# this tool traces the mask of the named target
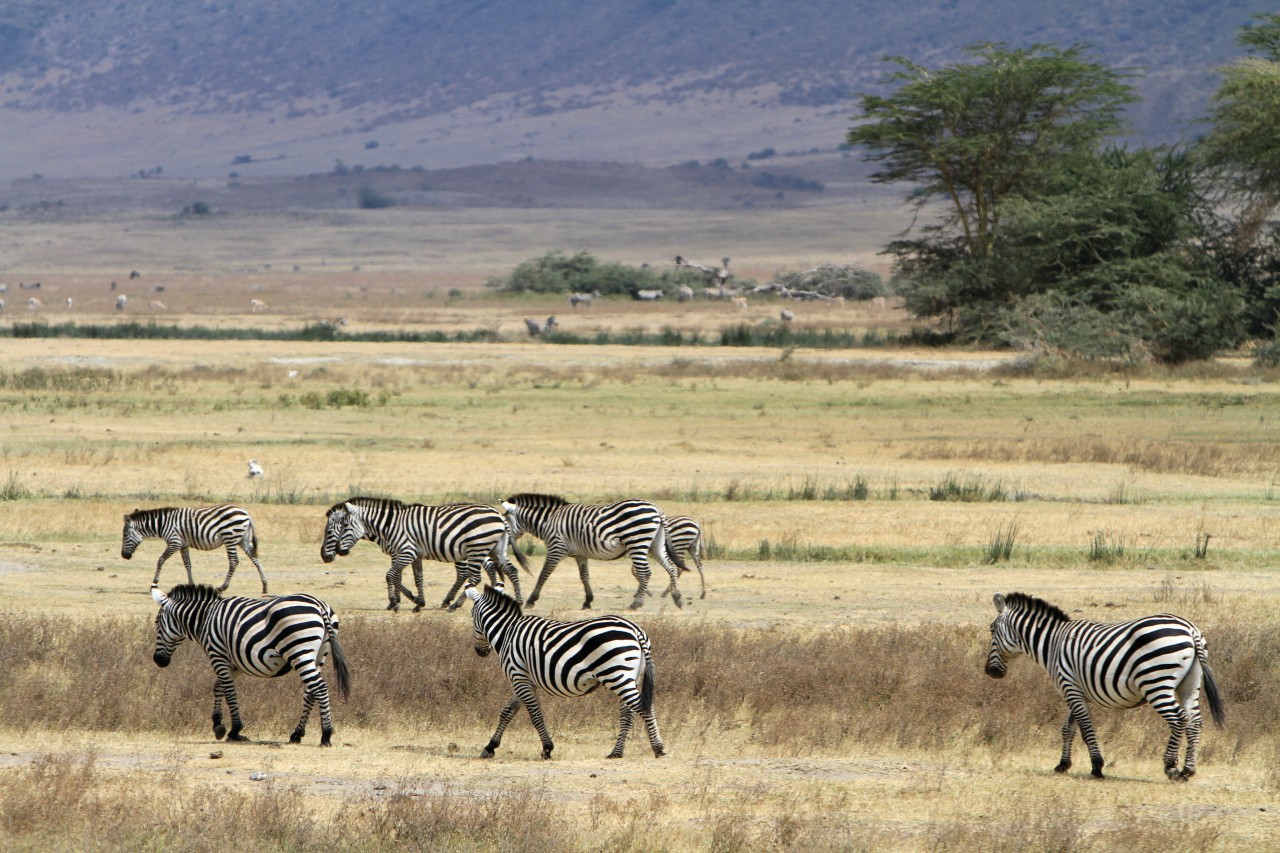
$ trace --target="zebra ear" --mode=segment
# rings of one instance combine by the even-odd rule
[[[994,605],[998,613],[1003,612],[1006,606],[1006,599],[1004,595],[999,593],[996,593],[993,598]]]
[[[500,502],[504,512],[509,513],[514,511],[515,507],[514,505],[504,500]]]
[[[350,515],[356,513],[356,509],[354,505],[349,502],[344,502],[344,511]]]
[[[164,606],[168,599],[160,589],[158,585],[154,584],[151,587],[151,594],[155,602],[160,606]]]
[[[481,595],[474,582],[468,581],[463,591],[464,595],[474,602],[480,599]]]

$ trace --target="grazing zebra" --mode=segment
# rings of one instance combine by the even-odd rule
[[[669,575],[672,598],[678,607],[683,607],[683,597],[677,586],[678,574],[687,569],[680,557],[672,552],[666,538],[661,510],[649,501],[626,500],[606,505],[571,504],[559,496],[535,494],[516,494],[501,503],[514,542],[525,531],[544,541],[547,551],[546,558],[534,588],[524,606],[534,606],[548,577],[563,558],[571,556],[576,560],[585,595],[583,609],[590,609],[594,596],[589,582],[588,559],[614,560],[628,555],[639,586],[630,608],[637,609],[643,605],[651,572],[649,556],[654,555]]]
[[[653,707],[654,669],[650,639],[638,625],[624,618],[611,615],[570,622],[550,620],[523,614],[520,603],[506,595],[501,586],[480,591],[468,584],[464,594],[473,601],[473,636],[477,655],[484,656],[496,648],[514,695],[502,710],[497,729],[481,754],[482,759],[493,757],[505,730],[523,703],[543,745],[542,759],[551,759],[554,744],[544,721],[535,690],[540,688],[555,696],[583,696],[603,685],[618,698],[620,706],[619,736],[608,758],[620,758],[637,713],[644,721],[655,757],[666,755]]]
[[[337,556],[346,556],[360,539],[366,539],[378,545],[384,553],[392,557],[392,564],[386,575],[389,604],[387,610],[398,610],[401,592],[415,604],[415,613],[424,607],[422,559],[452,562],[455,566],[455,581],[440,606],[447,608],[467,580],[479,581],[482,568],[496,582],[495,565],[509,576],[518,598],[520,593],[516,571],[508,557],[512,538],[502,515],[490,506],[474,504],[454,504],[435,506],[407,504],[397,500],[368,497],[355,497],[332,506],[327,512],[321,559],[328,564]],[[412,565],[418,595],[414,596],[402,582],[404,567]],[[524,556],[516,551],[518,562],[528,571]],[[463,599],[459,596],[452,609],[461,605]]]
[[[243,549],[257,569],[262,585],[262,593],[267,595],[267,584],[263,568],[258,558],[258,543],[252,519],[246,510],[232,503],[207,507],[138,509],[124,516],[121,556],[128,561],[144,539],[150,537],[163,538],[167,545],[159,559],[152,583],[157,585],[164,562],[176,552],[180,552],[187,572],[189,584],[193,582],[189,549],[208,550],[226,547],[230,568],[219,591],[226,591],[239,562],[237,545]]]
[[[691,556],[700,577],[701,585],[701,599],[705,599],[706,587],[702,559],[708,555],[702,528],[696,520],[687,516],[670,516],[665,519],[665,530],[668,547],[672,552]],[[662,592],[663,597],[671,591],[669,587]]]
[[[1070,768],[1074,732],[1077,726],[1091,756],[1092,776],[1103,779],[1103,761],[1088,708],[1088,701],[1110,708],[1131,708],[1147,702],[1168,723],[1171,732],[1164,756],[1165,774],[1172,781],[1185,781],[1196,773],[1196,755],[1201,733],[1200,691],[1203,686],[1214,721],[1222,728],[1225,712],[1209,665],[1206,644],[1201,632],[1187,620],[1166,613],[1114,624],[1070,619],[1061,609],[1023,593],[993,596],[998,615],[991,626],[992,640],[985,671],[994,678],[1005,677],[1008,657],[1027,652],[1048,671],[1070,710],[1062,730],[1063,752],[1055,771],[1061,773]],[[1184,736],[1187,744],[1183,770],[1177,768],[1179,749]]]
[[[320,672],[328,653],[332,652],[337,687],[345,701],[350,693],[349,669],[339,642],[339,619],[326,603],[310,595],[298,594],[257,599],[238,597],[222,598],[218,590],[206,585],[182,585],[174,587],[167,596],[155,585],[151,587],[152,596],[161,609],[157,616],[154,661],[159,667],[167,667],[177,646],[187,638],[199,643],[207,654],[215,672],[213,730],[216,740],[245,741],[233,676],[239,673],[260,677],[275,677],[292,670],[300,675],[305,688],[302,715],[289,740],[300,744],[312,706],[319,703],[322,730],[321,747],[331,746],[332,726],[329,688]],[[228,732],[222,723],[222,705],[224,698],[231,717],[231,728]]]

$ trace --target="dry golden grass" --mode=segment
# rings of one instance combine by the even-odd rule
[[[8,849],[497,849],[938,850],[1266,849],[1276,845],[1275,634],[1278,464],[1271,433],[1277,396],[1270,378],[1229,366],[1200,377],[1152,372],[1052,378],[976,369],[1006,354],[887,351],[820,352],[548,345],[520,338],[522,317],[553,314],[581,329],[675,326],[709,331],[739,320],[717,305],[602,305],[574,314],[557,300],[505,301],[484,294],[483,278],[556,245],[552,221],[521,222],[518,233],[547,241],[532,251],[486,213],[444,224],[462,247],[434,272],[419,259],[378,261],[376,252],[410,244],[403,218],[378,219],[393,233],[360,241],[331,224],[274,219],[257,244],[159,221],[129,223],[131,238],[92,222],[56,232],[18,229],[28,259],[67,253],[66,268],[43,275],[46,304],[71,291],[92,323],[114,315],[106,283],[142,265],[182,323],[283,326],[343,314],[357,326],[500,327],[508,343],[465,345],[171,341],[8,340],[0,354],[0,633],[0,836]],[[494,727],[504,688],[495,662],[471,654],[466,612],[385,613],[385,558],[369,542],[327,567],[317,559],[324,507],[360,491],[422,501],[495,500],[515,491],[547,491],[586,501],[636,494],[703,521],[713,543],[708,597],[680,611],[656,595],[635,617],[651,631],[659,657],[659,713],[673,756],[657,762],[635,740],[623,762],[604,762],[616,720],[607,696],[546,704],[558,760],[543,764],[527,717],[516,718],[494,762],[474,758]],[[296,678],[241,686],[250,744],[216,744],[208,732],[210,669],[194,647],[163,672],[150,664],[150,579],[161,545],[149,540],[127,564],[118,557],[121,515],[135,507],[236,500],[254,512],[272,591],[306,590],[329,600],[342,616],[357,692],[335,708],[337,748],[277,747],[298,714]],[[1002,684],[980,674],[994,591],[1034,592],[1082,616],[1107,620],[1173,610],[1203,625],[1228,703],[1229,729],[1208,731],[1197,780],[1170,786],[1158,768],[1163,726],[1147,709],[1098,716],[1110,781],[1054,776],[1062,711],[1044,673],[1024,660]],[[571,565],[553,575],[536,613],[575,618],[582,588]],[[597,606],[614,611],[635,587],[624,565],[592,564]],[[627,222],[635,260],[657,256],[658,224],[602,215],[595,236]],[[948,481],[976,483],[1002,500],[934,501],[928,494]],[[222,553],[194,553],[197,581],[218,582],[226,569]],[[437,603],[452,578],[451,568],[427,563],[427,601]],[[1015,525],[1012,559],[987,564],[990,540]],[[880,321],[852,307],[821,321],[859,329]],[[256,574],[244,561],[231,591],[256,593]],[[273,269],[236,272],[257,245]],[[780,242],[761,239],[756,268],[766,269]],[[249,457],[267,465],[265,481],[244,478]],[[174,557],[161,584],[186,580]],[[254,293],[271,305],[264,315],[246,312]],[[1199,535],[1211,537],[1204,559],[1193,554]],[[1106,559],[1088,559],[1100,536]]]

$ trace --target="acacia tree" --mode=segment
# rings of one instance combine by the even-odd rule
[[[1201,143],[1200,151],[1205,163],[1218,171],[1227,192],[1241,202],[1241,211],[1234,235],[1238,248],[1246,249],[1257,240],[1268,217],[1280,201],[1280,14],[1257,15],[1258,24],[1243,28],[1238,41],[1255,53],[1221,69],[1222,81],[1214,97],[1209,119],[1213,128]]]
[[[929,204],[943,202],[941,221],[924,227],[921,238],[896,240],[886,250],[898,256],[899,268],[913,275],[919,285],[906,294],[908,306],[919,315],[950,315],[957,306],[974,300],[1001,299],[982,269],[998,250],[1002,215],[1010,198],[1035,198],[1049,177],[1078,154],[1091,150],[1120,127],[1119,109],[1135,99],[1124,72],[1086,61],[1084,45],[1061,48],[1045,44],[1014,50],[999,42],[971,46],[966,51],[975,61],[932,70],[899,56],[887,59],[900,67],[881,82],[894,89],[890,95],[860,94],[862,114],[847,136],[848,143],[870,149],[866,160],[882,164],[870,179],[878,183],[912,183],[909,197],[919,215]]]

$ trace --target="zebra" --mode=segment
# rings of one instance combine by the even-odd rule
[[[688,570],[681,558],[671,550],[665,534],[663,512],[651,502],[640,500],[625,500],[606,505],[571,504],[559,496],[523,493],[511,496],[501,503],[514,542],[526,531],[545,542],[547,551],[543,567],[525,606],[534,606],[550,574],[564,557],[571,556],[576,560],[585,595],[583,609],[590,609],[594,596],[589,582],[588,559],[614,560],[628,555],[639,586],[630,609],[640,609],[647,594],[650,572],[649,555],[655,555],[670,577],[669,590],[676,605],[682,608],[684,599],[677,586],[679,572]]]
[[[354,497],[329,507],[320,557],[328,564],[338,556],[346,556],[360,539],[366,539],[378,545],[384,553],[392,557],[392,564],[386,575],[389,610],[398,611],[401,592],[415,604],[415,613],[424,607],[422,559],[454,562],[456,577],[441,606],[456,609],[464,599],[453,599],[468,579],[479,581],[481,569],[496,581],[495,567],[500,567],[511,580],[516,596],[520,596],[519,580],[507,554],[513,539],[501,514],[493,507],[476,504],[454,504],[430,506],[374,497]],[[413,595],[402,581],[404,567],[412,565],[417,594]],[[525,570],[529,570],[525,557],[516,549],[517,559]]]
[[[1164,755],[1165,775],[1172,781],[1186,781],[1196,773],[1196,755],[1201,733],[1200,691],[1203,687],[1215,724],[1221,729],[1225,716],[1218,689],[1209,665],[1206,643],[1199,629],[1187,620],[1165,613],[1113,624],[1071,619],[1060,609],[1038,598],[1021,593],[993,596],[998,615],[991,627],[992,639],[985,670],[990,677],[1003,678],[1007,671],[1007,659],[1023,652],[1031,655],[1051,676],[1058,691],[1068,704],[1069,712],[1062,729],[1063,751],[1055,772],[1064,773],[1070,768],[1074,732],[1077,726],[1090,754],[1093,776],[1102,779],[1103,758],[1098,745],[1087,702],[1123,710],[1147,703],[1170,725],[1170,736]],[[1187,742],[1183,770],[1176,768],[1182,738]]]
[[[294,669],[305,684],[301,718],[290,736],[290,743],[301,743],[312,706],[319,703],[322,733],[320,745],[329,748],[333,731],[329,687],[319,671],[331,651],[337,688],[345,701],[350,695],[350,672],[339,639],[339,620],[330,606],[314,596],[298,594],[257,599],[240,597],[222,598],[219,590],[207,585],[178,585],[166,595],[153,583],[150,593],[160,608],[156,618],[156,635],[153,659],[158,667],[167,667],[177,646],[187,638],[199,643],[206,652],[215,673],[212,721],[215,740],[246,741],[233,677],[240,673],[261,677],[275,677]],[[223,726],[222,705],[224,698],[231,717],[231,730]]]
[[[492,759],[505,730],[522,703],[541,739],[543,760],[551,760],[554,743],[546,727],[535,690],[540,688],[555,696],[583,696],[603,685],[618,698],[620,707],[619,735],[608,758],[623,758],[624,745],[637,713],[644,722],[655,757],[666,755],[653,706],[655,687],[653,656],[649,636],[636,624],[619,616],[607,615],[576,621],[557,621],[524,614],[518,601],[506,595],[501,585],[480,591],[469,583],[463,594],[473,602],[472,617],[475,652],[483,657],[496,648],[514,695],[501,712],[496,731],[480,755]]]
[[[268,587],[263,568],[258,558],[258,541],[251,516],[245,509],[232,503],[199,508],[175,507],[140,509],[124,515],[121,557],[128,561],[144,539],[150,536],[166,540],[166,548],[159,558],[152,584],[158,584],[161,570],[166,560],[176,552],[180,552],[187,572],[188,582],[193,583],[190,549],[213,550],[222,545],[228,551],[229,567],[226,577],[219,590],[226,591],[239,562],[237,545],[243,549],[255,566],[260,577],[263,595],[267,594]]]
[[[668,546],[672,552],[691,556],[700,577],[701,587],[700,599],[705,599],[706,587],[702,559],[708,555],[702,528],[697,521],[687,516],[671,516],[666,518],[664,526]],[[665,596],[671,591],[669,586],[661,595]]]

